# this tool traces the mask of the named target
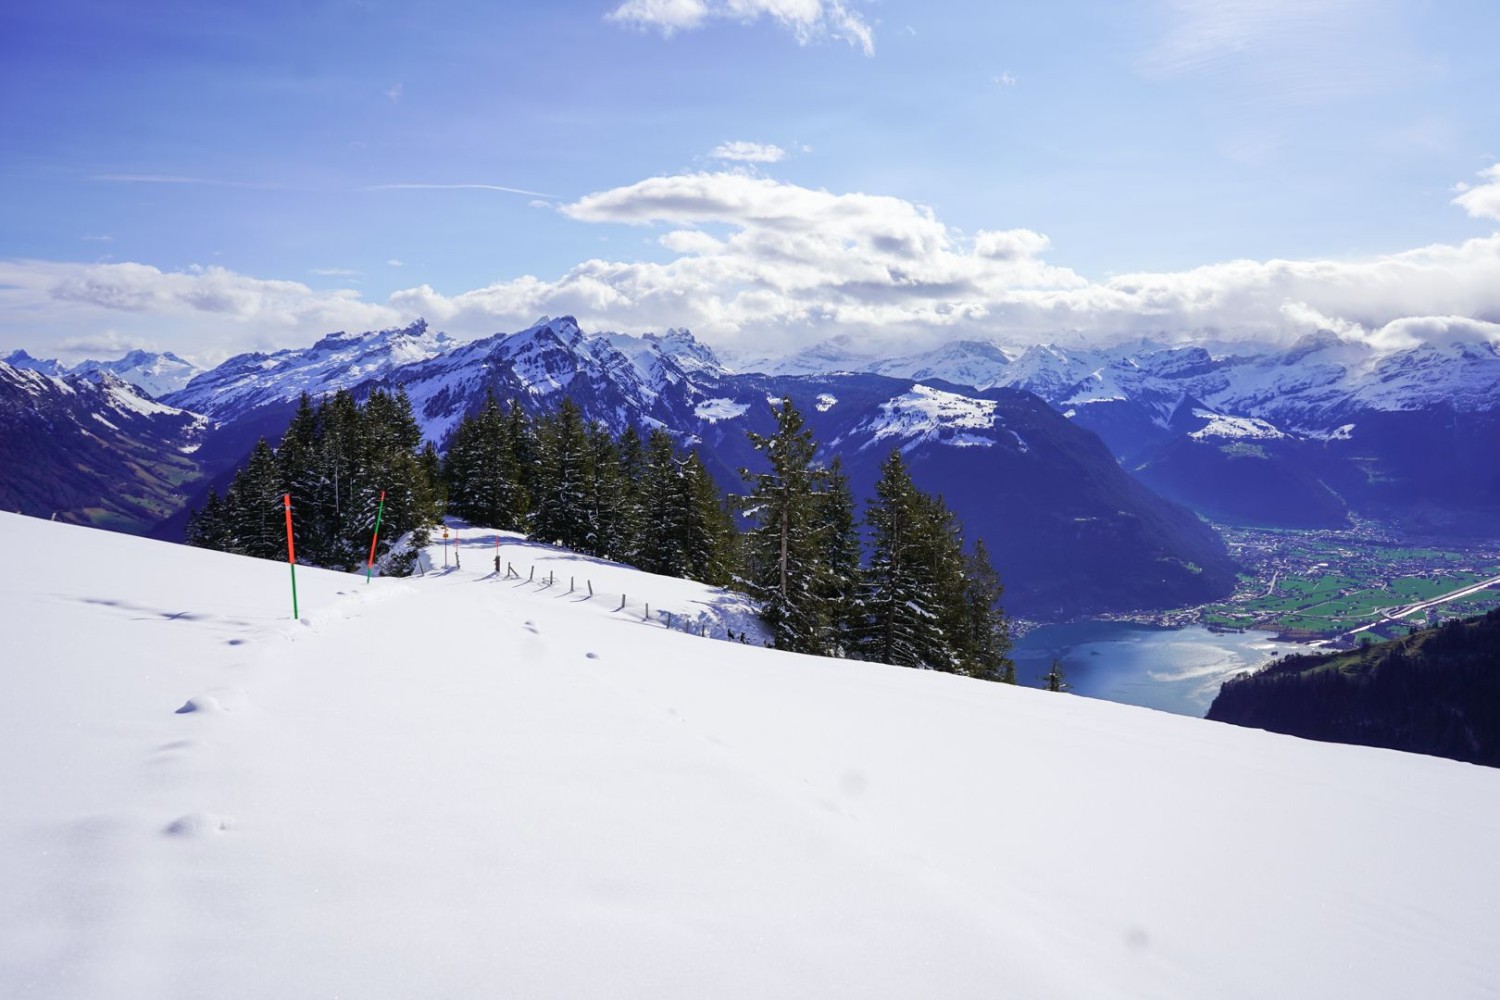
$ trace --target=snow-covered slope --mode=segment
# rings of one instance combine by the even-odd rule
[[[0,995],[20,998],[579,997],[1485,997],[1500,977],[1491,931],[1500,919],[1500,870],[1489,861],[1500,829],[1500,772],[1437,759],[1315,743],[1095,701],[863,663],[811,659],[673,631],[641,618],[639,601],[717,615],[721,597],[700,588],[502,539],[502,559],[558,586],[492,578],[491,537],[465,530],[464,570],[399,581],[299,570],[302,621],[290,621],[287,567],[0,514],[8,648],[0,743]]]

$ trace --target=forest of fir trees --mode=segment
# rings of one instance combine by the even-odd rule
[[[305,396],[278,449],[261,440],[222,498],[213,493],[189,519],[190,543],[270,559],[286,553],[281,495],[293,496],[297,553],[306,562],[345,570],[358,566],[368,548],[381,489],[387,493],[382,539],[415,533],[403,557],[386,561],[386,572],[409,573],[412,555],[442,513],[664,575],[744,590],[758,602],[775,648],[950,672],[1015,684],[1007,620],[1000,606],[1002,586],[981,539],[966,551],[960,525],[941,500],[916,488],[898,450],[887,457],[862,519],[840,463],[819,464],[812,434],[789,399],[780,401],[774,433],[748,435],[765,462],[762,470],[742,470],[748,492],[725,499],[695,452],[682,452],[663,428],[613,435],[566,399],[552,412],[534,417],[517,405],[502,406],[492,395],[453,430],[443,459],[422,438],[405,395],[375,391],[361,406],[345,391],[315,403]]]

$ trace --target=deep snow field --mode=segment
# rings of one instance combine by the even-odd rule
[[[722,593],[502,537],[502,554],[523,579],[493,576],[493,532],[462,528],[464,569],[444,573],[438,546],[428,576],[397,581],[298,568],[301,621],[291,621],[288,566],[2,514],[4,641],[0,674],[0,998],[825,998],[1170,997],[1447,998],[1500,996],[1500,772],[1433,758],[1310,742],[1089,699],[870,664],[796,656],[666,629],[658,612],[741,632],[748,612]]]

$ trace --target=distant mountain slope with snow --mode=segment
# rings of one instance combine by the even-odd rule
[[[304,390],[314,396],[353,387],[381,377],[397,366],[418,362],[451,348],[455,343],[446,334],[429,332],[423,320],[408,326],[367,333],[332,333],[305,349],[287,349],[268,354],[258,352],[239,355],[192,379],[185,387],[164,397],[164,402],[223,420],[234,419],[258,408],[295,401]]]
[[[1321,744],[1097,701],[865,663],[814,659],[668,630],[640,606],[719,615],[715,592],[502,538],[502,559],[560,581],[555,587],[491,577],[493,534],[462,529],[463,570],[397,581],[298,569],[302,621],[290,621],[287,566],[0,514],[7,657],[0,740],[0,995],[30,1000],[88,998],[445,997],[804,998],[1048,998],[1487,997],[1499,979],[1500,868],[1487,862],[1500,831],[1500,771],[1394,752]]]
[[[866,374],[792,378],[732,372],[686,330],[655,334],[584,333],[572,317],[544,318],[527,329],[461,344],[441,343],[423,328],[329,337],[307,351],[235,358],[168,399],[200,406],[225,423],[215,442],[236,436],[246,450],[262,432],[275,441],[297,395],[347,388],[359,394],[377,386],[406,392],[426,438],[441,444],[466,413],[475,413],[489,394],[537,413],[555,408],[565,396],[610,430],[666,428],[682,446],[696,448],[727,494],[745,487],[739,470],[760,463],[745,433],[772,431],[771,406],[789,394],[809,420],[827,462],[840,457],[860,497],[869,495],[880,461],[895,447],[908,453],[922,488],[947,496],[971,539],[984,537],[1007,584],[1007,604],[1014,612],[1046,618],[1089,611],[1181,606],[1227,595],[1235,578],[1223,543],[1186,510],[1164,503],[1119,470],[1108,455],[1044,409],[1016,403],[1025,394],[1001,389],[1007,420],[995,420],[996,400],[931,378],[926,381]],[[960,344],[943,356],[948,362],[985,355],[985,345]],[[977,422],[964,415],[977,409],[989,415]],[[420,355],[402,362],[402,351]]]
[[[196,454],[209,429],[206,418],[159,403],[110,373],[48,375],[0,363],[0,509],[137,532],[144,531],[180,507],[192,485],[202,474]]]
[[[15,350],[3,360],[16,369],[31,370],[50,375],[74,374],[88,376],[106,372],[140,389],[154,398],[181,388],[203,370],[170,352],[158,353],[134,349],[115,361],[86,360],[70,367],[55,360],[33,358],[23,350]]]
[[[140,388],[153,397],[159,397],[185,387],[202,369],[170,352],[157,353],[135,350],[114,361],[85,361],[70,369],[77,374],[86,375],[96,372],[108,372],[123,380]]]

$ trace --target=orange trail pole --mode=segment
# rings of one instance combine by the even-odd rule
[[[290,494],[286,493],[284,497],[284,504],[289,565],[290,565],[292,595],[294,615],[294,619],[300,619],[298,608],[295,575],[295,557],[293,537],[293,527]]]
[[[380,526],[383,515],[383,507],[385,500],[385,491],[381,491],[377,516],[367,567],[367,584],[369,583],[371,576]]]

